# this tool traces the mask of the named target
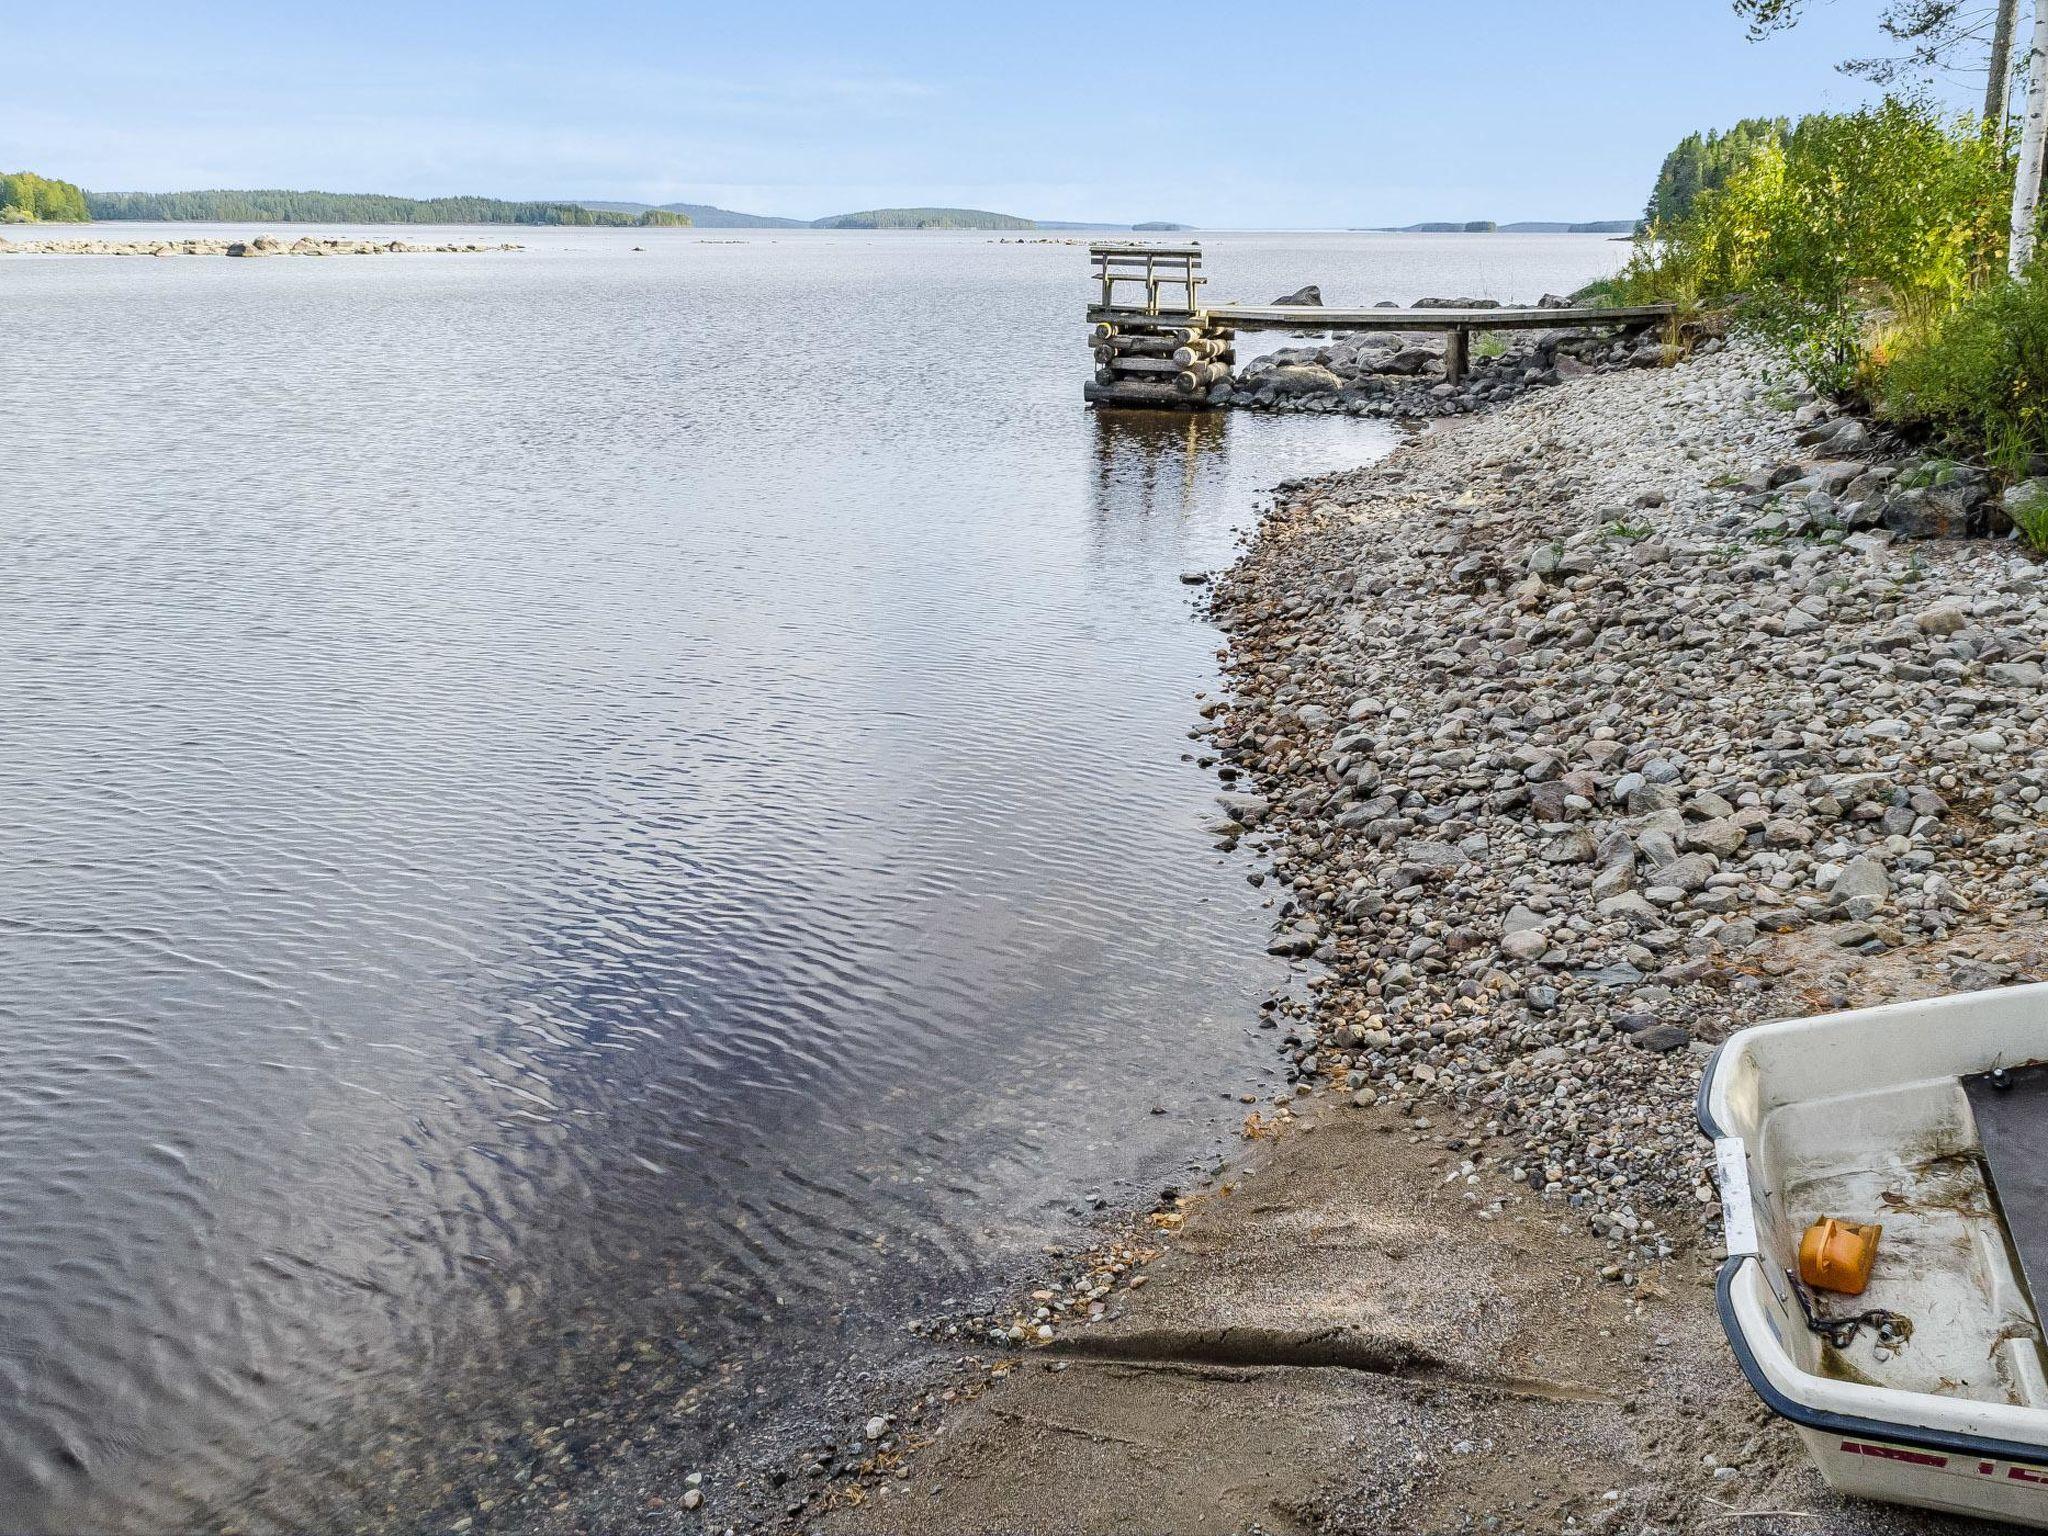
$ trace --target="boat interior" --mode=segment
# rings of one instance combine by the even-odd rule
[[[2040,1196],[2048,1176],[2048,1067],[2033,1067],[1899,1083],[1857,1085],[1765,1109],[1753,1148],[1755,1172],[1761,1175],[1759,1236],[1779,1292],[1790,1286],[1804,1309],[1834,1333],[1805,1330],[1784,1342],[1807,1372],[1894,1390],[2048,1409],[2048,1360],[2027,1271],[2048,1280],[2048,1224]],[[1812,1223],[1829,1216],[1883,1227],[1868,1288],[1857,1297],[1810,1289],[1796,1283],[1799,1236]]]

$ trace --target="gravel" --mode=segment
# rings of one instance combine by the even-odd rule
[[[1878,433],[1785,386],[1745,347],[1720,343],[1681,367],[1610,372],[1421,437],[1373,467],[1283,486],[1241,561],[1213,590],[1233,694],[1197,731],[1232,783],[1225,836],[1269,849],[1279,878],[1273,950],[1311,969],[1307,987],[1277,1003],[1296,1093],[1317,1085],[1423,1116],[1446,1110],[1519,1146],[1513,1178],[1617,1234],[1645,1260],[1671,1252],[1649,1211],[1714,1215],[1706,1152],[1690,1113],[1704,1055],[1734,1028],[1757,1020],[1817,941],[1866,955],[1945,944],[1961,925],[1997,927],[2042,907],[2042,799],[2048,783],[2043,667],[2048,618],[2036,562],[2007,536],[1988,476],[1889,449]]]
[[[1441,333],[1369,333],[1282,349],[1248,360],[1220,396],[1235,408],[1421,420],[1469,414],[1590,372],[1659,367],[1671,361],[1663,335],[1638,329],[1627,334],[1560,327],[1554,330],[1496,333],[1487,352],[1472,355],[1466,377],[1456,386],[1444,380],[1445,340]],[[1418,308],[1454,302],[1423,300]],[[1705,346],[1718,349],[1722,342],[1710,339]]]

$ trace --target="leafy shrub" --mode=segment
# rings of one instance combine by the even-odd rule
[[[1809,115],[1781,138],[1759,134],[1716,186],[1697,191],[1687,217],[1650,228],[1618,282],[1628,297],[1690,306],[1746,296],[1740,322],[1802,370],[1820,388],[1838,394],[1869,383],[1873,319],[1912,326],[1929,325],[1997,273],[2003,257],[2010,175],[2002,148],[1970,118],[1946,120],[1928,103],[1892,98],[1856,113]]]
[[[1912,319],[1926,319],[1955,304],[2002,267],[2012,180],[2001,149],[1968,117],[1946,122],[1928,105],[1889,98],[1877,107],[1846,115],[1819,115],[1803,119],[1786,142],[1783,197],[1759,262],[1759,273],[1823,305],[1847,296],[1887,305]]]
[[[2008,475],[2025,474],[2031,456],[2048,452],[2048,261],[2036,260],[2021,280],[2000,280],[1984,287],[1943,317],[1902,333],[1884,359],[1881,377],[1882,410],[1889,418],[1943,433],[1963,449],[1979,451]]]

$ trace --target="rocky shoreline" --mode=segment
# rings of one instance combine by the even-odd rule
[[[0,254],[141,256],[158,257],[189,256],[218,256],[241,257],[365,255],[513,251],[524,248],[516,243],[450,242],[430,245],[393,240],[373,240],[304,236],[290,242],[268,234],[241,241],[214,237],[175,240],[151,239],[124,241],[89,238],[47,238],[21,241],[0,237]]]
[[[1227,388],[1219,385],[1213,399],[1239,409],[1335,414],[1396,420],[1423,420],[1469,414],[1592,372],[1668,366],[1674,359],[1670,341],[1659,333],[1623,333],[1562,325],[1554,330],[1481,333],[1464,378],[1454,385],[1444,379],[1445,338],[1438,332],[1373,332],[1280,349],[1249,359]],[[1461,298],[1419,299],[1414,308],[1500,309],[1497,299]],[[1274,302],[1304,306],[1303,325],[1312,328],[1320,294],[1311,286]],[[1573,300],[1547,293],[1535,307],[1565,310]],[[1709,338],[1703,346],[1709,353],[1721,344]]]
[[[1228,637],[1228,697],[1203,704],[1202,761],[1222,778],[1218,840],[1258,856],[1254,884],[1277,878],[1273,947],[1299,974],[1266,1008],[1291,1081],[1246,1119],[1247,1160],[1062,1269],[1011,1311],[922,1329],[958,1356],[950,1378],[777,1483],[785,1508],[748,1507],[748,1525],[844,1530],[1131,1529],[1201,1478],[1228,1484],[1170,1529],[1468,1532],[1541,1502],[1544,1529],[1718,1532],[1743,1513],[1781,1515],[1822,1536],[1964,1527],[1834,1498],[1736,1375],[1712,1320],[1718,1209],[1691,1107],[1705,1055],[1732,1030],[1767,1018],[2027,979],[2048,963],[2048,651],[2039,562],[2005,534],[2008,504],[2048,492],[2037,480],[1996,497],[1985,473],[1906,452],[1780,379],[1747,348],[1715,343],[1676,368],[1609,357],[1610,371],[1421,436],[1372,467],[1285,486],[1211,604]],[[1454,1410],[1440,1391],[1332,1392],[1328,1364],[1394,1383],[1505,1368],[1513,1358],[1536,1385]],[[1532,1306],[1530,1267],[1592,1285],[1568,1303],[1601,1323],[1574,1345],[1500,1331]],[[1368,1236],[1321,1260],[1294,1221]],[[1230,1440],[1174,1453],[1184,1408]],[[1227,1458],[1270,1456],[1297,1484],[1267,1487]],[[1562,1435],[1575,1464],[1532,1471],[1522,1456]],[[1406,1268],[1425,1232],[1446,1285],[1433,1288]],[[1327,1456],[1340,1430],[1399,1457]]]
[[[1785,1009],[1772,979],[1945,944],[1961,930],[2039,916],[2044,902],[2042,796],[2048,781],[2039,564],[2012,541],[1986,473],[1919,457],[1876,462],[1868,428],[1774,382],[1755,356],[1736,349],[1653,374],[1601,380],[1410,448],[1365,472],[1287,488],[1250,554],[1216,595],[1235,692],[1208,735],[1222,772],[1255,790],[1224,795],[1226,838],[1263,827],[1289,890],[1275,949],[1325,962],[1316,1004],[1294,1015],[1293,1064],[1301,1085],[1334,1079],[1361,1100],[1473,1114],[1518,1140],[1509,1174],[1607,1227],[1627,1259],[1658,1257],[1668,1246],[1641,1203],[1711,1209],[1704,1148],[1689,1120],[1701,1052],[1737,1026]]]

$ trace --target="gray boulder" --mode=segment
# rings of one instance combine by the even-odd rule
[[[1884,866],[1875,858],[1865,854],[1851,861],[1830,889],[1829,900],[1837,912],[1853,921],[1867,919],[1879,911],[1890,892],[1890,881]]]
[[[2001,499],[2001,509],[2007,524],[2031,525],[2038,528],[2048,524],[2048,477],[2034,477],[2020,482],[2006,489]]]
[[[1311,284],[1298,289],[1291,293],[1272,300],[1271,304],[1275,306],[1323,306],[1323,301],[1318,285]]]
[[[1989,473],[1981,469],[1936,461],[1902,473],[1882,499],[1881,525],[1900,538],[1924,539],[1981,536],[1992,528],[1992,496]]]
[[[1386,374],[1407,375],[1417,374],[1437,360],[1437,354],[1429,349],[1418,347],[1406,347],[1373,361],[1369,365],[1373,371]]]
[[[1261,381],[1262,387],[1269,388],[1279,395],[1292,397],[1340,391],[1344,382],[1331,370],[1316,364],[1289,364],[1275,369]]]

